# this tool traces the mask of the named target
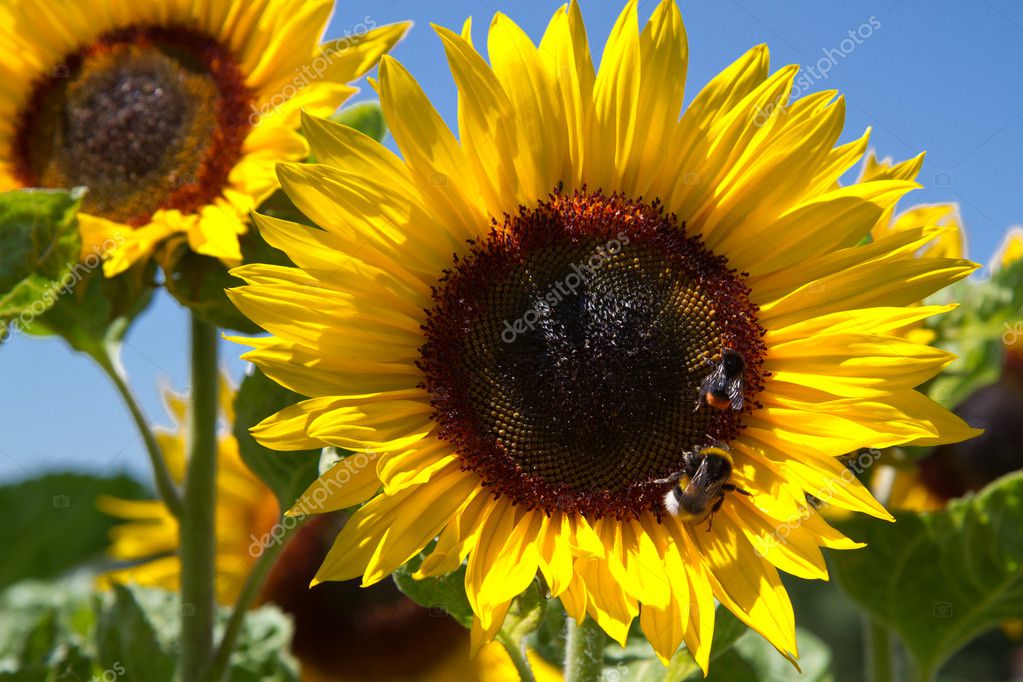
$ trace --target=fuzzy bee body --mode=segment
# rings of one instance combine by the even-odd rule
[[[742,411],[744,404],[744,376],[746,368],[746,363],[741,354],[730,348],[724,348],[720,360],[716,362],[707,362],[714,367],[700,385],[696,410],[705,404],[713,408],[721,410],[731,409],[737,411]]]
[[[749,493],[730,482],[734,462],[729,452],[722,447],[715,446],[685,452],[683,459],[683,471],[662,481],[676,483],[665,495],[663,502],[664,508],[670,515],[685,519],[708,519],[708,531],[714,513],[718,511],[723,503],[726,492],[736,492],[749,496]]]

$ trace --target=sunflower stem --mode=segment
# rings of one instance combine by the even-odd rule
[[[511,638],[506,636],[502,633],[497,636],[497,639],[507,652],[520,677],[521,682],[535,682],[535,676],[530,665],[523,646],[519,645]]]
[[[202,678],[206,682],[219,682],[223,677],[237,641],[245,615],[254,602],[280,553],[293,535],[302,524],[303,518],[292,518],[293,523],[286,522],[282,516],[278,521],[278,525],[283,529],[276,541],[264,548],[252,570],[248,576],[235,604],[223,634],[217,646],[213,657]]]
[[[865,622],[866,630],[866,639],[868,650],[869,672],[869,682],[891,682],[893,678],[893,659],[892,636],[886,627],[875,619],[868,617]]]
[[[565,662],[565,682],[595,682],[600,679],[603,668],[603,651],[609,639],[593,618],[588,618],[579,623],[570,617],[567,620],[567,632]]]
[[[115,349],[104,346],[103,351],[91,355],[111,381],[131,414],[133,421],[143,440],[153,473],[156,490],[161,500],[174,517],[180,519],[182,512],[182,502],[181,495],[169,471],[161,449],[135,395],[128,384]]]
[[[217,453],[216,432],[218,404],[217,329],[201,320],[193,312],[191,327],[191,406],[188,422],[188,451],[184,490],[184,505],[179,525],[181,573],[182,680],[199,680],[202,669],[209,663],[213,647],[213,624],[215,608],[215,517]]]

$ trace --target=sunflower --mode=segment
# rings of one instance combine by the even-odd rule
[[[70,0],[16,1],[5,9],[0,34],[5,56],[0,61],[0,191],[24,187],[89,187],[79,218],[86,253],[101,250],[109,257],[105,271],[112,276],[151,252],[160,241],[178,234],[193,251],[231,263],[240,261],[239,235],[245,233],[248,213],[276,188],[275,161],[305,159],[309,149],[297,131],[300,109],[326,117],[357,89],[345,84],[361,76],[402,37],[409,24],[375,27],[322,45],[317,44],[334,5],[330,0],[178,0],[74,2]]]
[[[997,380],[977,388],[956,405],[954,411],[968,422],[983,428],[984,434],[966,442],[942,444],[923,457],[904,467],[880,466],[871,486],[893,510],[932,511],[944,508],[949,501],[980,490],[1002,476],[1023,468],[1023,458],[1018,445],[1023,432],[1023,338],[1007,328],[1002,337],[1001,373]],[[994,273],[1023,259],[1023,230],[1015,226],[1008,231],[986,267],[988,272]]]
[[[275,496],[245,465],[241,459],[236,439],[226,431],[218,439],[217,463],[216,550],[216,597],[221,604],[230,604],[234,602],[259,554],[253,550],[254,538],[263,538],[273,527],[279,518],[279,506]],[[110,556],[129,565],[104,574],[101,583],[129,582],[172,590],[179,590],[181,567],[177,552],[179,541],[177,520],[160,500],[128,500],[102,496],[97,502],[102,511],[128,522],[112,527]],[[186,465],[185,442],[186,398],[164,390],[164,403],[178,425],[175,430],[157,430],[156,437],[172,477],[179,483],[183,480]],[[233,390],[225,379],[220,389],[222,421],[226,427],[233,423]]]
[[[915,245],[917,249],[916,254],[922,258],[964,258],[966,254],[966,240],[957,205],[952,203],[918,204],[894,216],[894,205],[885,213],[870,232],[870,241],[910,231],[928,238]],[[878,160],[872,150],[866,156],[861,172],[859,182],[878,180],[895,180],[916,181],[925,159],[923,153],[897,164],[889,158]],[[930,344],[936,337],[935,333],[924,326],[923,320],[919,320],[891,333],[920,344]]]
[[[377,87],[400,157],[359,133],[310,116],[303,123],[318,165],[280,164],[282,188],[320,230],[263,216],[256,221],[266,241],[288,253],[297,268],[250,264],[232,271],[248,284],[229,293],[238,307],[272,336],[243,341],[253,348],[244,356],[281,384],[309,397],[254,427],[256,439],[281,451],[333,444],[359,453],[324,474],[321,485],[298,501],[294,513],[361,506],[339,535],[313,582],[356,578],[372,586],[431,544],[417,577],[446,574],[467,560],[465,578],[476,647],[496,636],[512,601],[539,574],[575,621],[590,618],[622,644],[635,618],[663,661],[684,642],[702,668],[708,665],[716,599],[790,658],[797,656],[793,612],[778,569],[806,578],[828,577],[820,547],[849,549],[859,546],[830,527],[807,503],[806,494],[887,520],[891,517],[836,457],[863,447],[960,441],[976,431],[913,389],[945,365],[948,354],[889,335],[890,331],[945,309],[911,304],[973,271],[974,264],[955,258],[916,258],[913,253],[929,236],[919,227],[858,245],[914,182],[888,179],[836,185],[866,150],[867,136],[836,146],[844,119],[844,101],[829,91],[789,102],[796,66],[769,73],[767,47],[755,47],[722,72],[681,112],[688,47],[679,10],[666,0],[640,31],[635,0],[624,7],[595,71],[577,3],[556,11],[538,47],[506,15],[495,16],[488,37],[489,65],[471,43],[469,21],[460,34],[437,27],[459,92],[457,140],[406,69],[384,56]]]
[[[515,668],[504,649],[496,643],[488,644],[474,662],[467,658],[468,637],[457,623],[419,606],[400,593],[391,582],[360,591],[342,583],[330,583],[309,591],[308,585],[345,520],[339,513],[318,516],[301,528],[275,561],[257,603],[273,603],[292,616],[296,627],[291,650],[301,662],[304,682],[342,682],[365,679],[440,682],[453,679],[486,682],[502,682],[518,679]],[[227,433],[219,438],[218,456],[216,523],[216,597],[222,605],[233,605],[263,548],[272,541],[279,517],[277,497],[243,464],[235,438]],[[180,586],[178,521],[160,500],[99,499],[100,509],[127,522],[112,528],[110,557],[130,565],[102,574],[99,584],[130,583],[175,590]],[[165,390],[165,404],[180,426],[176,431],[159,430],[156,435],[171,472],[178,482],[184,476],[185,400]],[[220,391],[223,420],[228,428],[233,422],[233,390],[225,380]],[[540,682],[560,680],[556,670],[529,652]],[[423,650],[433,651],[435,656],[423,656]]]

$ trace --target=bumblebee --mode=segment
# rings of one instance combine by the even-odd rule
[[[705,404],[720,410],[731,409],[737,411],[742,411],[744,403],[744,378],[746,363],[741,354],[730,348],[723,348],[720,361],[715,362],[707,361],[713,368],[700,385],[696,411]]]
[[[677,484],[666,493],[663,502],[664,509],[671,515],[687,520],[707,518],[710,531],[713,514],[719,510],[724,500],[725,492],[735,492],[748,496],[752,494],[730,482],[734,462],[729,452],[721,446],[711,446],[685,452],[683,458],[683,470],[658,482]]]

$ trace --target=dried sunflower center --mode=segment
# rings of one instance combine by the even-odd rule
[[[26,106],[20,112],[13,146],[15,173],[24,186],[67,187],[83,185],[91,189],[84,200],[84,211],[130,225],[144,225],[156,210],[173,208],[191,213],[219,195],[240,154],[249,124],[250,96],[241,73],[231,54],[212,38],[188,29],[134,27],[107,34],[77,53],[70,55],[48,76],[36,83]]]
[[[466,468],[479,472],[487,486],[521,504],[596,516],[636,514],[656,508],[666,486],[658,480],[679,471],[684,450],[735,437],[742,414],[709,406],[700,402],[700,387],[726,346],[746,358],[745,394],[749,405],[761,387],[762,334],[743,279],[655,205],[596,194],[578,193],[571,197],[555,194],[549,200],[510,217],[444,275],[428,318],[420,363],[444,438],[455,444]]]

